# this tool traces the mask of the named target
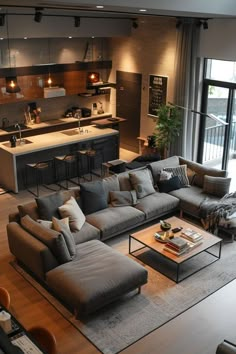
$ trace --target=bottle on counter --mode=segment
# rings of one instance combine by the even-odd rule
[[[92,113],[93,115],[97,115],[98,113],[97,107],[97,103],[93,103],[92,106]]]
[[[16,147],[16,143],[17,139],[15,135],[13,135],[10,137],[10,141],[11,147]]]

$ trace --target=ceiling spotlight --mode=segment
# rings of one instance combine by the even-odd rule
[[[74,18],[74,27],[80,27],[80,17],[76,16]]]
[[[135,30],[136,29],[138,28],[138,23],[134,20],[133,19],[132,26]]]
[[[204,30],[208,29],[208,24],[207,20],[204,20],[203,24],[203,28]]]
[[[5,24],[5,14],[0,14],[0,26],[4,26]]]
[[[43,9],[41,8],[36,8],[35,10],[34,21],[40,23],[42,19],[43,15],[41,11],[39,11]]]

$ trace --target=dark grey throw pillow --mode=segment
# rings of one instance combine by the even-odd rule
[[[90,214],[108,207],[107,198],[102,181],[98,180],[98,181],[82,183],[80,185],[81,196],[82,202],[82,209],[85,214]]]
[[[47,196],[41,197],[39,197],[35,199],[38,207],[38,210],[40,219],[47,220],[51,220],[53,216],[59,218],[60,218],[60,215],[58,209],[62,204],[63,206],[63,198],[61,194],[59,193],[54,193],[52,194]]]
[[[181,187],[180,181],[178,176],[175,176],[167,180],[163,180],[158,182],[157,184],[159,192],[163,193],[167,193],[174,190],[180,189]]]
[[[110,197],[111,205],[115,207],[124,206],[133,206],[137,204],[137,195],[135,190],[131,190],[133,191],[110,191]]]
[[[64,237],[68,250],[72,258],[73,259],[76,255],[76,247],[74,238],[70,230],[69,225],[69,217],[68,220],[68,226],[65,222],[64,219],[58,219],[54,217],[52,219],[52,224],[53,230],[60,232]]]
[[[48,247],[57,259],[59,263],[63,264],[72,260],[72,258],[70,254],[66,243],[64,238],[62,234],[54,230],[46,228],[46,227],[30,218],[28,215],[21,218],[21,225],[23,228]]]

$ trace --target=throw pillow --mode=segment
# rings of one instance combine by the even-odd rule
[[[69,217],[64,219],[58,219],[54,217],[52,219],[52,226],[54,230],[60,232],[64,237],[67,247],[72,258],[72,259],[75,257],[76,253],[76,248],[74,238],[70,230],[69,225]]]
[[[79,231],[82,227],[85,222],[85,216],[79,206],[74,197],[71,197],[71,198],[58,208],[60,216],[63,218],[65,218],[69,217],[69,226],[72,232],[73,231]]]
[[[62,264],[71,261],[71,256],[68,249],[64,238],[63,235],[54,230],[45,227],[36,221],[32,219],[27,215],[21,218],[21,224],[23,228],[48,247],[54,255],[58,261],[58,262]]]
[[[231,181],[231,178],[220,177],[216,177],[205,175],[204,178],[203,188],[203,192],[214,195],[220,197],[222,197],[229,192],[230,185]]]
[[[180,181],[178,176],[175,176],[167,180],[163,180],[161,181],[157,184],[159,192],[163,193],[167,193],[174,190],[180,189],[181,187]]]
[[[136,191],[138,198],[142,198],[150,194],[156,193],[155,192],[150,173],[151,172],[147,169],[143,169],[134,172],[130,172],[129,175],[131,183],[133,187]]]
[[[110,191],[110,196],[111,204],[113,207],[126,206],[133,206],[137,204],[137,195],[135,190],[131,190],[133,191]]]
[[[173,167],[168,167],[163,169],[164,171],[171,172],[173,177],[176,176],[178,176],[180,181],[181,187],[189,187],[189,181],[187,175],[187,165],[179,165],[181,166]]]
[[[80,184],[81,197],[82,201],[82,207],[85,214],[91,214],[97,211],[104,209],[108,207],[107,198],[102,181],[98,180],[98,181],[83,183]]]
[[[52,229],[52,221],[45,220],[39,219],[36,221],[45,227],[49,229]]]
[[[59,218],[60,216],[58,212],[58,207],[62,205],[63,205],[63,198],[61,194],[59,193],[54,193],[52,194],[47,196],[41,197],[39,197],[35,199],[37,204],[39,213],[40,219],[47,220],[51,220],[53,216]]]

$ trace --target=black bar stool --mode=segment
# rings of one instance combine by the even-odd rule
[[[48,185],[51,184],[55,183],[55,179],[54,162],[51,158],[50,160],[40,161],[39,162],[26,164],[25,169],[25,181],[26,189],[31,193],[37,197],[39,196],[39,186],[41,185],[46,188],[53,191],[57,191],[58,189],[53,188]],[[36,193],[31,189],[28,187],[32,184],[36,185]]]
[[[77,163],[77,158],[76,154],[66,154],[66,155],[54,157],[55,163],[55,169],[56,181],[59,186],[65,189],[69,189],[69,182],[74,183],[72,184],[78,185],[80,181],[79,180],[78,168]],[[78,178],[78,182],[76,182],[71,178],[75,178],[76,177]],[[65,180],[65,186],[61,183],[58,182]]]

